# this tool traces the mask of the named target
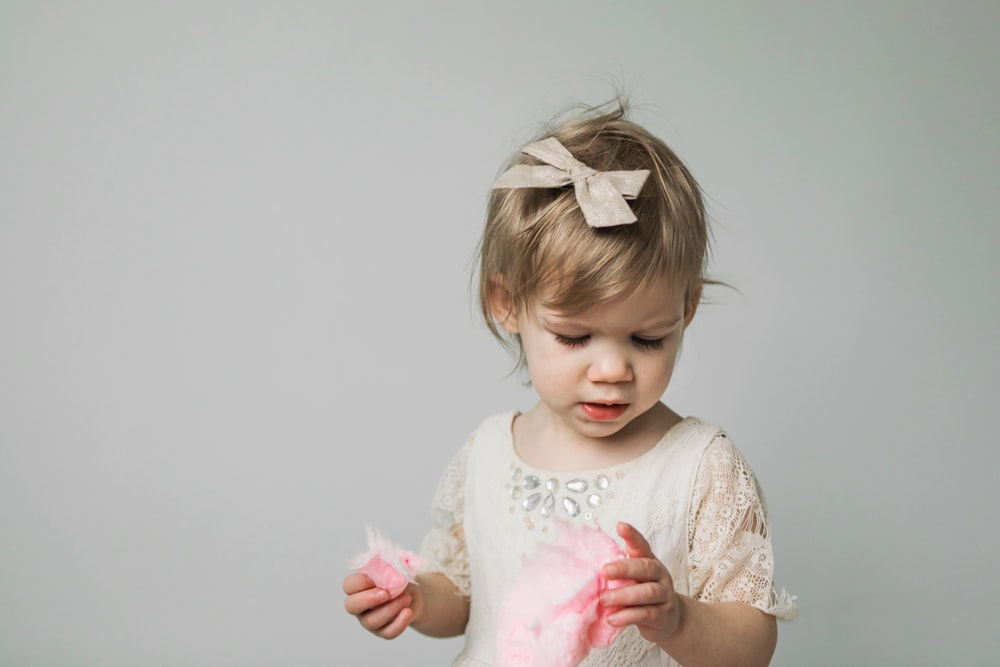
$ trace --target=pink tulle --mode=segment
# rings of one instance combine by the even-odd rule
[[[352,568],[370,578],[377,587],[387,590],[392,598],[397,597],[424,567],[424,562],[418,555],[394,544],[380,535],[377,531],[367,528],[368,550],[354,558],[351,564]]]
[[[608,581],[601,576],[600,569],[606,563],[626,557],[615,541],[596,527],[574,526],[558,521],[554,542],[541,545],[537,553],[527,561],[509,589],[499,612],[496,663],[497,667],[574,667],[585,658],[592,648],[603,648],[610,645],[621,629],[608,624],[607,617],[618,608],[606,607],[599,602],[601,591],[626,585],[624,581]]]

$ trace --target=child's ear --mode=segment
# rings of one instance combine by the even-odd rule
[[[685,301],[684,325],[685,329],[693,319],[701,300],[702,294],[702,285],[700,284],[688,290]]]
[[[504,277],[499,274],[491,278],[489,292],[489,305],[491,313],[498,324],[510,334],[518,334],[519,330],[516,310]]]

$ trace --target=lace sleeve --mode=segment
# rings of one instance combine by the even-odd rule
[[[692,567],[689,577],[690,593],[696,599],[708,602],[737,601],[746,603],[783,620],[792,620],[797,614],[795,599],[784,591],[777,595],[773,585],[773,552],[768,530],[768,517],[764,499],[756,479],[743,457],[724,434],[720,433],[706,449],[695,481],[688,527],[689,560]]]
[[[464,494],[468,451],[471,445],[471,440],[457,452],[443,473],[434,495],[432,507],[432,526],[422,542],[421,555],[427,563],[424,571],[441,573],[450,579],[464,596],[468,596],[470,592],[469,563],[463,528]]]

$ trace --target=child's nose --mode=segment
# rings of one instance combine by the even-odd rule
[[[598,350],[588,370],[588,379],[593,382],[617,383],[630,381],[633,379],[632,368],[628,354],[616,346],[608,346]]]

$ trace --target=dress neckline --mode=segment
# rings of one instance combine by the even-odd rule
[[[563,477],[584,477],[596,475],[613,473],[630,468],[647,458],[653,456],[655,452],[676,436],[684,427],[698,423],[698,419],[691,416],[684,417],[666,430],[655,444],[637,456],[613,465],[600,468],[593,468],[571,471],[552,470],[534,465],[525,461],[517,451],[514,445],[513,430],[513,424],[516,417],[523,413],[518,410],[512,410],[504,416],[504,432],[506,440],[506,445],[517,466],[548,476]]]
[[[684,430],[700,423],[695,417],[685,417],[670,427],[653,446],[634,458],[603,468],[572,471],[553,471],[529,464],[523,460],[514,447],[512,425],[519,411],[513,411],[503,416],[502,424],[510,459],[503,490],[504,496],[510,504],[509,514],[522,516],[526,527],[530,532],[540,526],[543,533],[548,531],[548,519],[558,516],[564,519],[582,521],[587,524],[593,524],[615,500],[622,481],[641,465],[677,439]]]

